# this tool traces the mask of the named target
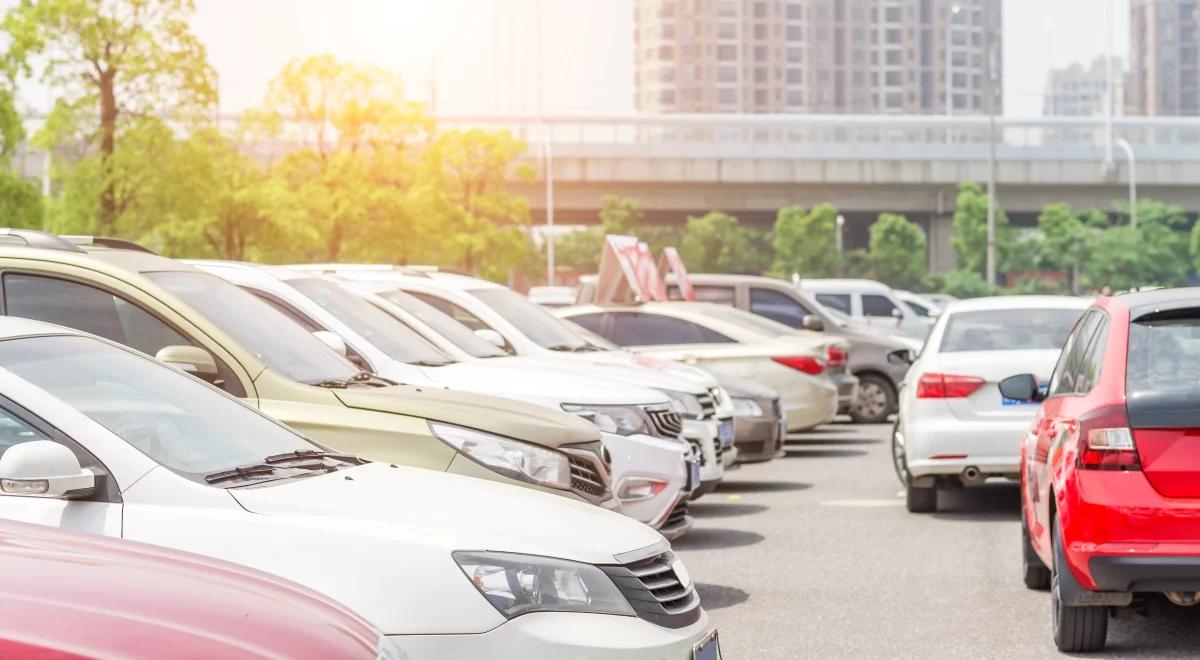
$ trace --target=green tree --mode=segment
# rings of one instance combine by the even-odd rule
[[[994,295],[995,291],[978,272],[959,268],[944,274],[942,278],[942,292],[949,294],[962,299]]]
[[[1038,217],[1038,225],[1042,238],[1037,251],[1041,264],[1047,268],[1065,272],[1067,276],[1067,289],[1073,293],[1078,293],[1079,272],[1088,254],[1092,236],[1096,230],[1089,229],[1089,223],[1072,211],[1068,204],[1049,204]]]
[[[919,286],[927,270],[927,240],[923,230],[902,215],[883,213],[871,227],[869,241],[869,256],[871,267],[877,279],[897,288],[912,289]]]
[[[1188,221],[1185,213],[1178,207],[1167,205],[1154,200],[1141,200],[1138,205],[1138,226],[1134,228],[1128,224],[1117,225],[1100,232],[1083,265],[1082,283],[1095,290],[1107,286],[1117,291],[1146,286],[1173,286],[1185,282],[1190,264],[1188,238],[1184,230]],[[1128,222],[1128,210],[1124,209],[1124,221]]]
[[[594,273],[599,269],[605,238],[607,234],[635,235],[651,243],[655,254],[662,247],[653,245],[661,240],[655,228],[643,226],[644,215],[635,199],[606,195],[602,199],[599,214],[600,225],[593,226],[558,237],[555,243],[556,264]]]
[[[140,183],[122,178],[131,169],[118,162],[127,135],[145,121],[170,119],[175,125],[209,118],[216,99],[215,74],[207,61],[204,49],[192,32],[187,20],[194,11],[193,0],[26,0],[10,9],[0,26],[11,40],[5,61],[8,72],[35,75],[59,96],[37,140],[44,145],[87,144],[87,157],[99,162],[85,165],[80,173],[85,179],[67,184],[76,195],[85,192],[99,196],[96,202],[67,195],[63,201],[94,212],[94,229],[100,233],[118,233],[122,214],[132,197],[147,191]],[[154,153],[142,153],[135,156],[153,162]],[[78,217],[80,208],[66,214]]]
[[[957,255],[959,268],[986,275],[987,235],[987,196],[982,186],[974,182],[962,182],[959,187],[954,218],[955,235],[951,241]],[[996,208],[995,241],[998,271],[1003,271],[1012,243],[1012,237],[1008,219],[1002,209]]]
[[[762,233],[739,226],[738,219],[720,211],[711,211],[702,217],[688,217],[679,245],[680,253],[689,270],[696,272],[727,273],[762,273],[769,263],[769,253],[764,249],[766,241]]]
[[[829,204],[822,204],[809,211],[800,206],[791,206],[779,210],[775,224],[772,242],[774,253],[773,272],[778,275],[787,276],[796,273],[804,277],[827,277],[836,275],[840,272],[841,264],[836,246],[836,227],[837,209]]]

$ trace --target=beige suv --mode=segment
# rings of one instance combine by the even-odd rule
[[[123,241],[85,237],[59,237],[34,230],[0,230],[0,297],[5,315],[36,319],[81,330],[122,343],[182,369],[258,406],[261,410],[327,446],[374,460],[463,474],[543,490],[611,508],[619,507],[611,493],[609,464],[596,426],[577,416],[498,397],[397,385],[360,370],[319,339],[262,301],[219,278]]]

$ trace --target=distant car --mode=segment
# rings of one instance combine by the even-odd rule
[[[722,386],[733,399],[735,408],[734,427],[734,444],[737,449],[737,463],[750,463],[770,461],[780,454],[783,448],[786,422],[778,393],[771,389],[746,380],[721,378]]]
[[[575,304],[577,290],[575,287],[555,286],[541,286],[539,287],[532,287],[529,291],[527,297],[533,302],[548,307],[562,307]]]
[[[788,430],[804,430],[831,421],[838,411],[838,391],[826,370],[829,357],[828,343],[820,334],[784,336],[754,328],[731,316],[744,314],[724,306],[686,302],[654,302],[638,305],[589,305],[559,309],[556,313],[629,350],[662,358],[680,360],[699,366],[717,374],[754,381],[779,393]]]
[[[926,296],[908,291],[900,290],[894,290],[895,295],[920,317],[930,320],[931,323],[941,312],[944,306],[934,302]]]
[[[1042,383],[1048,380],[1064,339],[1089,302],[1085,299],[1061,296],[1003,296],[954,302],[941,314],[922,352],[911,365],[900,395],[900,408],[893,436],[893,456],[896,473],[905,486],[908,511],[925,512],[936,510],[938,489],[979,484],[992,477],[1018,478],[1020,438],[1037,408],[1002,396],[998,383],[1005,377],[1021,370],[1036,374]]]
[[[800,289],[813,295],[820,303],[870,325],[893,329],[905,335],[923,340],[929,333],[932,323],[914,311],[886,285],[876,281],[860,279],[802,279],[797,283]]]
[[[59,530],[46,526],[0,521],[0,596],[4,604],[0,624],[0,658],[164,658],[168,657],[259,658],[269,655],[293,658],[351,658],[394,660],[406,657],[393,643],[357,614],[328,597],[276,576],[211,558],[151,545]],[[7,426],[0,434],[11,434],[14,429]]]
[[[958,298],[952,295],[944,293],[929,293],[922,296],[942,308],[946,307],[949,304],[958,300]]]
[[[1175,605],[1192,606],[1200,595],[1200,395],[1200,289],[1190,288],[1135,293],[1098,299],[1075,326],[1064,346],[1045,395],[1040,390],[1036,371],[1002,380],[1001,391],[1010,399],[1042,403],[1021,441],[1023,577],[1027,587],[1051,590],[1053,637],[1058,649],[1068,653],[1101,651],[1105,646],[1109,619],[1121,610],[1136,609],[1151,594],[1162,594]]]

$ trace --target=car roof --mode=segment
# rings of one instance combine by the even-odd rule
[[[944,314],[951,314],[968,311],[981,311],[1015,309],[1062,308],[1084,310],[1092,304],[1093,299],[1081,297],[1045,295],[1012,295],[975,298],[950,302],[944,309]]]
[[[881,282],[865,279],[851,279],[816,278],[812,279],[801,279],[799,283],[800,288],[817,291],[846,293],[861,292],[890,292],[891,288]]]
[[[18,337],[68,334],[73,335],[82,335],[86,334],[73,329],[34,320],[10,316],[0,316],[0,339],[8,339]]]
[[[1115,296],[1109,300],[1125,306],[1130,310],[1130,317],[1133,319],[1159,311],[1182,309],[1193,307],[1200,307],[1200,287],[1178,287],[1127,293]]]
[[[261,273],[263,277],[283,281],[287,281],[315,277],[320,277],[320,273],[300,271],[280,266],[228,260],[184,259],[184,263],[203,269],[234,269],[250,273]]]
[[[695,284],[711,284],[715,283],[728,284],[761,284],[782,285],[790,287],[794,285],[790,281],[773,277],[739,274],[699,273],[689,273],[688,278]],[[673,274],[665,276],[669,283],[675,283],[676,279]]]

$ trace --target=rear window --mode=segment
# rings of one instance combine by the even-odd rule
[[[1084,310],[1043,308],[1035,309],[971,311],[954,313],[948,318],[939,349],[940,352],[992,351],[1017,350],[1061,349],[1072,328]]]
[[[1131,425],[1137,428],[1159,427],[1163,428],[1200,426],[1200,317],[1200,308],[1142,318],[1131,323],[1129,336],[1126,381],[1127,406]]]

